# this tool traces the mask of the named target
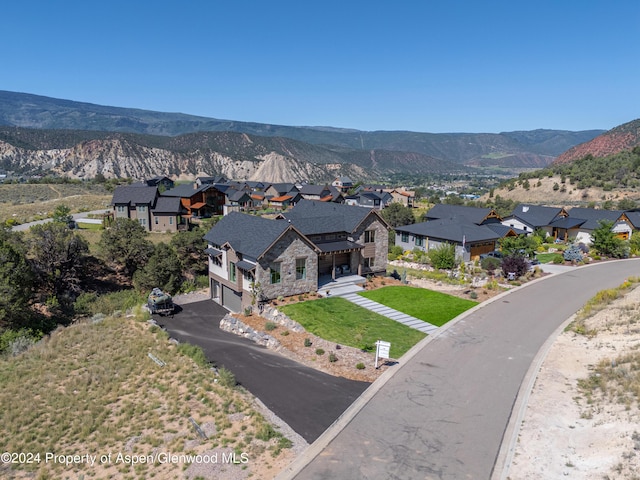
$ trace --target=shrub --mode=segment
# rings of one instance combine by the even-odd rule
[[[5,353],[9,355],[14,356],[25,350],[41,338],[41,335],[36,334],[26,329],[14,330],[6,329],[0,335],[0,353]]]
[[[324,355],[325,351],[323,350],[325,349],[320,348],[316,349],[315,353],[318,355]]]
[[[492,272],[499,268],[501,264],[501,260],[497,258],[493,257],[486,257],[481,260],[481,268],[489,272]]]
[[[515,273],[516,277],[524,276],[528,270],[528,264],[526,260],[523,256],[519,255],[511,255],[503,258],[502,264],[502,268],[503,274],[507,277],[509,273]]]
[[[476,298],[477,300],[478,296],[476,292],[477,291],[472,290],[471,292],[470,290],[469,296],[470,298],[475,300]]]
[[[310,347],[312,344],[311,340],[309,338],[305,338],[304,341],[304,346],[306,347]]]
[[[281,335],[283,336],[287,336],[291,333],[287,330],[285,330],[281,332]]]
[[[560,264],[564,263],[564,259],[563,255],[559,254],[557,254],[553,257],[552,262],[555,264]]]
[[[237,384],[234,374],[229,370],[222,366],[218,371],[218,383],[225,387],[232,388],[236,386]]]
[[[276,329],[277,328],[277,324],[271,321],[267,321],[265,324],[265,330],[268,331],[272,331]]]
[[[439,269],[450,269],[454,268],[456,264],[455,245],[450,243],[445,243],[429,250],[429,257],[434,268]]]
[[[581,250],[577,244],[573,244],[563,252],[563,260],[571,262],[583,262],[583,254]]]
[[[178,352],[191,358],[200,366],[205,367],[209,365],[209,362],[206,357],[201,347],[187,343],[180,343],[177,348]]]
[[[328,358],[329,360],[329,362],[333,363],[337,361],[337,357],[334,353],[330,353]]]
[[[364,363],[360,362],[361,363],[356,364],[356,369],[361,370],[365,369],[365,367]]]

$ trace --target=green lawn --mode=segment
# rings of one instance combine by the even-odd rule
[[[425,289],[406,286],[389,286],[382,288],[360,293],[364,297],[425,321],[437,326],[441,326],[465,311],[475,306],[477,302],[463,299],[453,296]]]
[[[391,357],[397,359],[427,335],[419,331],[406,326],[356,305],[342,298],[334,297],[305,302],[279,307],[281,311],[300,324],[309,332],[329,341],[344,345],[360,348],[373,349],[377,340],[383,340],[391,343]]]
[[[562,252],[557,252],[555,253],[540,253],[536,255],[536,258],[542,263],[547,263],[552,262],[554,258],[558,255],[562,255]]]

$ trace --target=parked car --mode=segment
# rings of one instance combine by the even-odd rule
[[[495,250],[490,252],[482,254],[479,257],[481,260],[485,258],[491,257],[501,259],[503,258],[503,255],[501,251]]]

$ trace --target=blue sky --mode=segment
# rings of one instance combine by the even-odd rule
[[[494,132],[546,128],[571,130],[608,129],[640,117],[640,0],[434,1],[325,0],[321,2],[288,1],[196,0],[169,1],[111,0],[107,2],[26,0],[4,4],[1,30],[0,89],[107,105],[184,113],[224,119],[290,125],[319,125],[370,130],[409,130],[425,132]]]

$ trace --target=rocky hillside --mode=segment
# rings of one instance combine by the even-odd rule
[[[38,129],[73,130],[133,133],[173,137],[196,132],[234,132],[263,137],[294,139],[307,145],[324,146],[339,150],[360,151],[357,157],[363,159],[367,156],[366,151],[410,152],[437,160],[466,165],[517,167],[542,167],[552,162],[555,157],[573,146],[590,140],[604,131],[598,130],[576,132],[553,130],[544,130],[505,132],[497,134],[481,133],[446,133],[438,134],[404,131],[375,131],[371,132],[329,127],[298,127],[214,119],[176,113],[167,113],[127,108],[104,106],[21,93],[0,91],[0,125]],[[412,171],[401,170],[405,167],[401,163],[395,167],[398,173],[407,173]],[[372,163],[371,158],[358,163],[361,167]],[[333,163],[328,160],[320,163]]]
[[[323,147],[283,138],[262,137],[230,132],[208,132],[168,137],[115,133],[36,130],[16,128],[0,128],[0,169],[25,173],[53,173],[74,178],[91,178],[101,172],[106,178],[119,177],[141,178],[164,174],[176,178],[191,178],[205,175],[223,175],[229,178],[278,182],[292,182],[304,179],[315,182],[331,181],[337,175],[345,175],[362,180],[376,180],[395,172],[401,165],[402,171],[420,174],[460,171],[460,166],[411,152],[372,151],[368,152]]]
[[[589,155],[596,157],[603,157],[626,150],[630,150],[634,147],[640,145],[640,118],[636,120],[626,123],[604,133],[587,142],[576,145],[558,157],[554,163],[557,164],[569,163]]]

